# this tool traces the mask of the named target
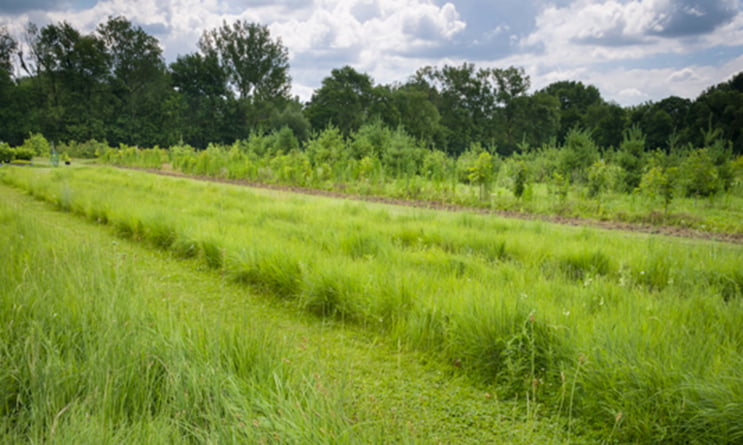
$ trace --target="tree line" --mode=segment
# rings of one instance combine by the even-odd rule
[[[486,68],[469,64],[421,67],[403,83],[376,84],[370,76],[349,66],[333,69],[306,103],[292,97],[287,48],[261,24],[237,21],[203,32],[194,53],[183,55],[167,65],[159,41],[123,17],[110,17],[90,34],[83,34],[66,22],[55,23],[39,28],[30,22],[21,36],[13,36],[0,28],[0,140],[16,146],[34,132],[58,142],[95,140],[146,147],[185,144],[204,149],[209,143],[230,144],[254,134],[267,134],[288,127],[301,144],[331,125],[347,137],[369,123],[403,130],[425,146],[458,157],[476,144],[495,154],[507,155],[537,147],[563,145],[572,130],[586,131],[599,148],[619,148],[628,130],[637,129],[643,133],[645,149],[671,151],[686,147],[702,147],[709,133],[725,140],[734,154],[743,154],[743,73],[709,88],[693,101],[675,96],[626,108],[605,100],[596,87],[576,81],[560,81],[530,93],[530,80],[522,67]]]

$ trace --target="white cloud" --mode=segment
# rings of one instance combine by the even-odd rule
[[[708,87],[743,69],[743,64],[730,48],[716,59],[709,48],[743,46],[743,18],[739,0],[501,0],[497,2],[478,2],[474,0],[191,0],[101,0],[88,9],[74,10],[66,0],[29,0],[25,9],[15,8],[12,15],[0,15],[0,26],[7,25],[12,34],[20,37],[24,24],[30,20],[40,25],[65,20],[84,33],[92,31],[109,16],[123,15],[159,39],[169,63],[178,55],[194,52],[201,32],[238,19],[268,24],[273,37],[280,37],[289,50],[294,93],[307,100],[333,68],[349,65],[372,76],[378,84],[404,80],[422,66],[452,64],[474,61],[481,65],[504,67],[511,65],[525,67],[535,90],[557,80],[579,80],[599,87],[604,97],[626,105],[676,94],[692,98]],[[39,5],[55,5],[44,12]],[[702,61],[694,58],[703,53]]]
[[[495,63],[524,66],[531,77],[533,87],[538,89],[558,80],[576,80],[597,86],[605,99],[615,101],[623,105],[630,105],[649,100],[657,100],[672,95],[695,98],[706,88],[722,81],[743,69],[743,56],[715,64],[716,59],[709,54],[711,48],[743,45],[743,14],[730,12],[738,7],[737,0],[713,0],[696,9],[688,7],[692,0],[655,0],[621,1],[576,0],[563,7],[548,6],[537,16],[535,30],[521,41],[521,48],[540,48],[538,51],[516,53]],[[673,32],[682,33],[677,24],[700,17],[706,20],[704,27],[714,23],[714,31],[698,33],[702,26],[690,25],[686,37],[672,37],[665,34],[675,25]],[[675,66],[670,60],[685,60],[693,62],[693,54],[707,54],[705,60],[686,67]]]
[[[162,30],[162,34],[155,34],[163,47],[166,59],[172,61],[179,55],[196,51],[197,42],[203,31],[240,19],[269,25],[272,35],[280,38],[289,51],[295,92],[305,99],[309,97],[307,92],[318,86],[322,77],[329,75],[330,69],[349,64],[362,71],[366,71],[380,81],[402,80],[399,69],[409,67],[410,56],[401,58],[399,54],[412,54],[421,49],[432,48],[452,38],[466,27],[454,6],[451,2],[439,6],[431,0],[301,0],[253,1],[240,8],[225,0],[103,0],[88,9],[77,11],[67,9],[22,14],[14,18],[11,32],[20,36],[23,22],[32,21],[40,25],[65,20],[84,33],[91,32],[109,16],[124,16],[137,25]],[[411,74],[418,67],[411,67],[402,77]],[[300,73],[304,70],[312,75]]]
[[[434,47],[451,38],[466,27],[453,4],[447,3],[439,7],[429,0],[358,0],[354,1],[332,0],[317,1],[311,13],[304,17],[297,17],[287,20],[274,22],[271,27],[272,32],[281,37],[289,49],[294,61],[302,63],[314,61],[334,65],[325,67],[325,77],[331,69],[348,64],[371,75],[378,82],[390,82],[412,74],[419,65],[408,71],[400,71],[402,67],[409,68],[410,57],[401,58],[400,54],[409,54],[421,49]],[[302,82],[302,77],[294,79]],[[300,87],[307,89],[306,83]]]
[[[680,69],[666,68],[626,69],[620,66],[606,71],[598,71],[589,69],[569,71],[563,78],[551,74],[537,77],[538,89],[558,80],[574,80],[597,86],[605,100],[614,101],[624,106],[633,105],[650,100],[656,101],[669,96],[677,96],[691,99],[695,99],[705,89],[713,85],[727,80],[737,73],[743,71],[743,55],[719,66],[701,65],[693,65]]]
[[[536,18],[537,25],[535,31],[522,40],[522,47],[541,47],[553,61],[560,60],[583,64],[631,58],[647,57],[656,54],[672,52],[678,53],[708,46],[710,39],[719,39],[721,32],[711,33],[713,29],[727,30],[727,35],[733,34],[739,44],[743,43],[741,23],[737,0],[711,0],[701,9],[687,5],[692,0],[659,0],[619,1],[577,0],[564,7],[548,6]],[[736,40],[728,40],[723,44],[733,44]]]

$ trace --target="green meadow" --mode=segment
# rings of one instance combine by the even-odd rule
[[[292,194],[97,166],[67,168],[5,167],[0,170],[0,252],[0,318],[0,432],[7,442],[290,443],[657,443],[741,443],[743,434],[743,245],[507,219],[461,212],[453,213]]]

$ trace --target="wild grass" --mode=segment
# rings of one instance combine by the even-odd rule
[[[526,399],[529,413],[558,413],[569,435],[594,434],[620,442],[676,441],[734,443],[743,440],[743,431],[732,419],[743,418],[740,389],[743,377],[743,353],[741,276],[743,249],[736,245],[550,225],[543,222],[511,221],[490,217],[348,202],[175,179],[104,168],[81,168],[50,174],[39,169],[4,171],[2,180],[56,204],[64,193],[70,204],[65,209],[98,222],[90,208],[99,204],[108,209],[106,221],[120,236],[143,241],[181,257],[191,257],[235,282],[245,283],[313,315],[341,321],[379,334],[404,348],[418,350],[479,385],[497,385],[499,397]]]
[[[0,271],[0,435],[5,443],[196,443],[325,442],[332,436],[343,442],[380,439],[373,427],[356,430],[344,408],[344,400],[318,391],[306,382],[313,377],[309,371],[287,363],[281,358],[292,353],[266,330],[245,328],[248,318],[240,323],[210,323],[196,314],[172,310],[166,302],[150,294],[151,285],[115,244],[106,248],[82,238],[68,239],[64,232],[24,214],[23,210],[0,201],[0,248],[3,253]]]

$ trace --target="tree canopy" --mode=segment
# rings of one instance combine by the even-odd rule
[[[570,134],[591,137],[597,148],[623,150],[629,128],[642,132],[643,150],[673,151],[689,145],[703,146],[705,135],[713,132],[731,144],[732,153],[743,154],[743,73],[710,88],[693,100],[673,96],[627,108],[603,99],[597,87],[572,80],[561,80],[530,93],[531,80],[522,67],[485,67],[468,64],[421,67],[403,83],[378,84],[367,74],[349,66],[333,69],[305,105],[291,96],[288,49],[263,25],[240,20],[203,31],[195,53],[181,55],[167,66],[159,40],[124,17],[110,17],[89,34],[83,34],[67,22],[52,23],[41,28],[29,22],[22,36],[14,36],[0,27],[0,139],[17,145],[32,132],[39,132],[56,141],[96,139],[142,146],[165,145],[183,141],[203,149],[211,142],[228,142],[286,127],[302,142],[331,125],[346,137],[366,125],[381,125],[410,134],[424,147],[458,155],[476,146],[505,155],[551,144],[565,144]],[[630,182],[635,186],[640,178],[634,172]]]

